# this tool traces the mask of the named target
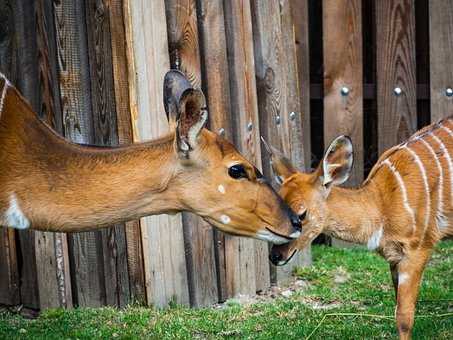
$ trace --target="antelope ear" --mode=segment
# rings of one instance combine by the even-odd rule
[[[206,106],[206,101],[204,95],[200,90],[189,88],[182,93],[178,106],[179,118],[177,121],[177,126],[176,131],[177,135],[178,149],[188,158],[189,151],[197,147],[198,141],[198,137],[206,122],[208,117],[208,112]]]
[[[324,156],[322,164],[322,183],[327,189],[332,185],[339,185],[345,182],[350,176],[353,164],[353,146],[350,138],[342,135],[338,137],[331,143]]]
[[[270,157],[270,161],[275,177],[276,182],[281,185],[286,179],[297,172],[297,169],[292,165],[291,161],[287,158],[278,150],[274,147],[270,145],[265,141],[263,137],[260,137]]]
[[[171,129],[174,129],[176,127],[176,123],[179,117],[179,103],[181,99],[182,94],[188,89],[193,88],[190,82],[183,73],[177,70],[171,70],[166,73],[164,78],[163,93],[163,97],[164,105],[167,116]]]

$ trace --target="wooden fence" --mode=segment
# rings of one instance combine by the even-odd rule
[[[453,87],[453,65],[448,58],[453,46],[453,6],[449,0],[323,0],[151,0],[0,0],[0,68],[28,99],[40,116],[68,139],[81,143],[108,145],[137,142],[159,136],[169,130],[162,104],[162,83],[165,72],[171,67],[180,69],[206,94],[210,114],[209,127],[233,141],[245,156],[263,168],[265,175],[271,175],[267,157],[261,153],[260,135],[285,152],[302,169],[315,166],[322,155],[325,144],[339,134],[351,135],[355,149],[355,165],[351,185],[359,184],[383,150],[407,137],[419,127],[453,113],[453,98],[446,89]],[[239,294],[251,294],[288,279],[292,266],[281,269],[269,266],[267,245],[259,241],[229,236],[215,230],[194,215],[183,214],[175,216],[153,216],[94,232],[63,234],[0,229],[0,305],[19,305],[35,310],[52,307],[116,305],[123,306],[135,299],[163,307],[171,301],[196,306],[208,305]],[[309,253],[303,253],[292,265],[309,264]]]

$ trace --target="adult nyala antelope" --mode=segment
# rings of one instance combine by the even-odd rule
[[[410,338],[413,325],[416,302],[423,271],[435,244],[443,238],[453,235],[453,210],[452,206],[453,184],[453,122],[450,118],[433,124],[417,132],[405,142],[388,150],[382,155],[364,183],[358,189],[349,189],[337,187],[348,179],[353,163],[353,148],[349,137],[340,136],[331,143],[321,163],[313,173],[300,173],[278,151],[271,149],[271,159],[274,172],[283,182],[280,193],[287,203],[299,214],[302,221],[302,234],[298,239],[287,244],[273,247],[270,257],[272,262],[279,265],[286,263],[298,249],[303,249],[322,232],[344,240],[365,244],[371,250],[375,250],[389,262],[397,302],[396,311],[397,324],[400,337],[404,339]]]
[[[200,90],[193,89],[183,74],[177,71],[169,71],[164,80],[164,100],[167,114],[174,128],[173,132],[157,140],[123,147],[107,148],[84,146],[71,143],[59,136],[38,118],[24,99],[4,76],[0,80],[0,225],[14,228],[66,232],[83,231],[107,226],[117,222],[138,218],[147,215],[188,211],[196,213],[221,230],[233,234],[257,238],[275,243],[287,242],[300,235],[300,222],[298,218],[264,180],[258,170],[238,153],[232,145],[217,135],[203,128],[207,118],[205,98]]]

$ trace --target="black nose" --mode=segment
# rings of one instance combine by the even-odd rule
[[[281,254],[274,251],[271,251],[270,255],[269,253],[269,259],[274,265],[278,265],[281,260],[282,260],[282,256]]]
[[[295,213],[291,211],[290,213],[290,217],[291,223],[293,227],[296,231],[302,231],[301,221],[299,217]]]

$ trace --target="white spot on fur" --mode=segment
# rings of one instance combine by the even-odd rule
[[[409,275],[406,273],[399,273],[398,278],[398,285],[402,285],[402,284],[406,283],[409,278]]]
[[[425,169],[422,162],[416,152],[406,145],[403,145],[402,148],[406,150],[411,154],[421,173],[424,185],[424,189],[426,197],[426,205],[425,220],[424,231],[423,235],[425,234],[428,227],[430,215],[431,208],[431,204],[428,181]]]
[[[218,191],[223,194],[225,194],[226,191],[224,186],[222,185],[218,185]]]
[[[403,197],[403,205],[405,209],[411,217],[412,221],[412,228],[414,232],[416,227],[416,222],[414,210],[411,207],[408,200],[407,190],[402,177],[398,171],[390,161],[389,158],[382,162],[389,168],[397,180],[398,183]]]
[[[367,248],[370,250],[374,250],[378,248],[379,248],[380,242],[383,235],[383,227],[378,228],[380,229],[374,231],[369,239],[367,244]]]
[[[6,226],[14,228],[23,230],[24,229],[29,229],[30,223],[21,210],[16,197],[13,193],[10,198],[10,205],[5,214],[5,218]]]
[[[418,138],[424,145],[428,149],[435,161],[439,174],[438,197],[438,203],[436,217],[437,225],[438,229],[443,228],[447,226],[446,222],[446,218],[443,212],[443,175],[443,170],[440,162],[434,150],[428,142],[422,138]]]
[[[229,224],[231,221],[230,217],[227,215],[221,215],[220,218],[223,224]]]

